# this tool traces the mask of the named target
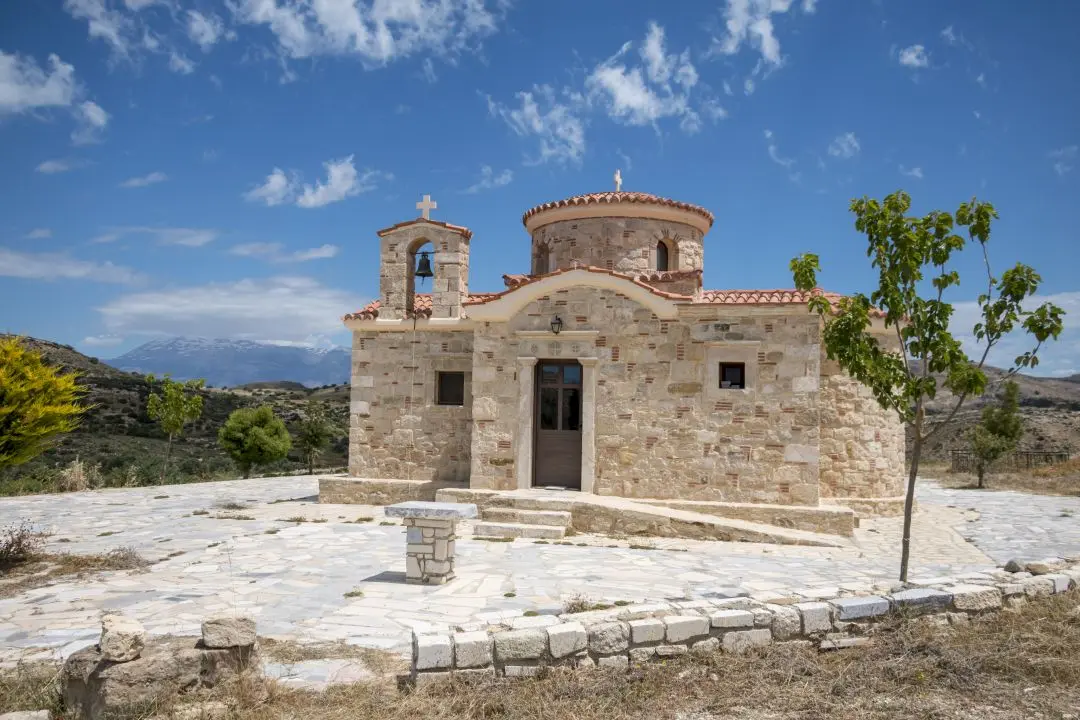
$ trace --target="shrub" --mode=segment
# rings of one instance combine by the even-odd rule
[[[34,529],[29,521],[24,520],[18,523],[14,523],[0,531],[0,569],[4,569],[30,560],[35,556],[40,553],[48,534]]]
[[[78,458],[73,461],[59,472],[56,481],[56,489],[61,492],[67,492],[84,491],[101,483],[101,471],[99,465],[88,465]]]
[[[255,408],[242,408],[232,412],[218,434],[220,445],[232,458],[245,477],[250,477],[253,466],[269,464],[285,458],[291,447],[291,438],[282,420],[276,416],[270,406],[264,405]]]

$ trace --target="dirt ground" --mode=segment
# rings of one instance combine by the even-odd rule
[[[1080,718],[1080,592],[1074,591],[958,625],[941,627],[923,621],[894,619],[877,627],[868,646],[824,654],[808,644],[778,644],[744,656],[713,654],[622,671],[553,671],[531,680],[490,680],[477,684],[443,683],[405,692],[389,681],[337,686],[321,694],[271,686],[268,700],[255,700],[250,692],[231,692],[216,697],[227,705],[227,717],[242,720],[301,718],[307,720],[404,719],[531,720],[566,718],[577,720],[817,720],[938,718],[990,720]],[[47,707],[61,714],[54,682],[56,668],[38,665],[0,673],[0,712]],[[167,699],[154,715],[178,717],[177,708]]]

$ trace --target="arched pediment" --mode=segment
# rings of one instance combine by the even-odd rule
[[[579,268],[555,273],[519,286],[479,303],[466,305],[466,315],[474,321],[507,321],[538,298],[563,290],[573,288],[594,288],[616,292],[638,303],[663,319],[675,319],[678,311],[675,301],[644,285],[621,275],[604,270]]]

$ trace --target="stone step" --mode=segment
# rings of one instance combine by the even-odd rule
[[[536,525],[530,524],[503,522],[492,522],[484,521],[474,524],[473,535],[483,537],[515,538],[550,539],[561,539],[565,536],[566,528],[562,526]]]
[[[571,513],[566,511],[540,510],[531,510],[506,507],[489,507],[481,511],[483,520],[493,522],[569,527],[571,520]]]

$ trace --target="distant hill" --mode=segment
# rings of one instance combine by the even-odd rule
[[[146,404],[151,388],[142,373],[120,370],[99,359],[84,355],[70,347],[44,340],[24,337],[21,342],[43,355],[48,363],[76,373],[89,391],[85,401],[91,406],[78,429],[37,459],[10,471],[0,478],[0,495],[7,484],[26,481],[22,486],[30,491],[40,486],[37,480],[78,458],[89,465],[98,467],[107,484],[146,484],[157,481],[166,442],[165,436],[146,413]],[[326,402],[336,429],[336,438],[319,463],[324,467],[340,467],[347,464],[348,384],[312,390],[294,382],[277,383],[267,382],[255,387],[225,390],[216,388],[203,390],[204,409],[201,419],[189,427],[173,447],[175,479],[207,479],[235,475],[232,464],[216,443],[218,430],[232,411],[243,406],[269,404],[294,432],[304,404],[311,398]],[[294,449],[289,458],[270,470],[301,469],[302,459]]]
[[[209,385],[230,387],[260,382],[293,381],[309,388],[348,382],[350,373],[350,350],[338,347],[326,349],[275,345],[239,340],[210,340],[195,338],[172,338],[148,342],[108,362],[120,370],[159,374],[170,373],[174,379],[204,378]]]

